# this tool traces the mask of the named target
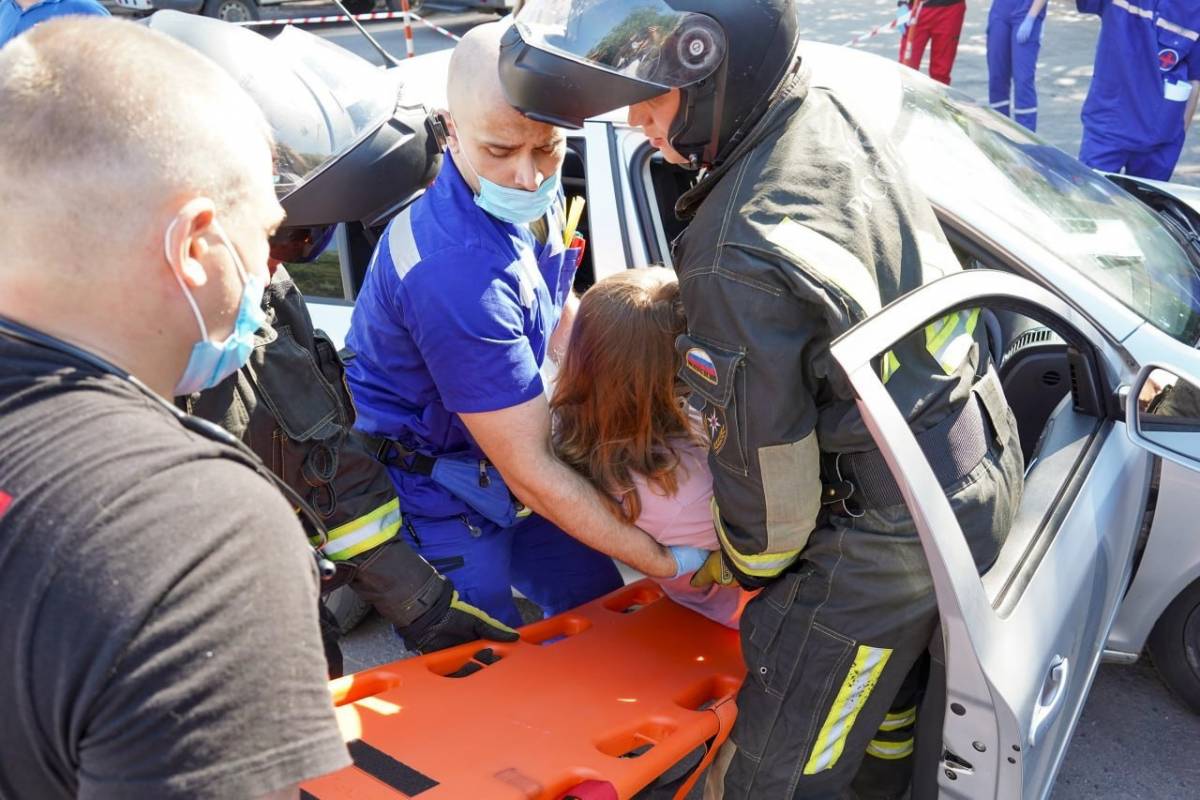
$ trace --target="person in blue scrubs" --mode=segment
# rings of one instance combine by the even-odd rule
[[[40,22],[57,16],[78,15],[110,16],[107,10],[98,0],[0,0],[0,48],[9,41]]]
[[[1036,68],[1041,42],[1047,0],[993,0],[989,13],[987,29],[987,58],[989,78],[989,105],[999,113],[1014,117],[1018,123],[1032,131],[1036,130],[1037,114]]]
[[[347,345],[353,354],[346,369],[361,430],[419,455],[397,463],[385,459],[400,498],[404,537],[438,570],[452,579],[465,600],[510,626],[521,622],[512,594],[513,586],[549,614],[560,613],[623,585],[610,555],[654,576],[681,575],[691,554],[662,547],[639,529],[619,522],[589,482],[557,459],[552,452],[544,372],[565,344],[577,299],[571,293],[578,252],[564,247],[558,174],[566,151],[562,130],[523,117],[504,100],[498,74],[499,42],[507,22],[475,27],[454,50],[448,81],[450,146],[439,176],[425,194],[388,225],[373,257],[354,310]],[[510,524],[498,524],[430,474],[429,463],[479,464],[481,483],[495,480],[483,471],[493,464],[514,496],[534,512]],[[698,550],[695,570],[708,554]]]
[[[1169,181],[1180,155],[1200,91],[1200,0],[1075,0],[1079,12],[1099,14],[1102,20],[1092,81],[1081,115],[1084,129],[1079,159],[1095,169]]]

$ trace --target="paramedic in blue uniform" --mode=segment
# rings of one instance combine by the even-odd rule
[[[1161,180],[1169,180],[1180,155],[1200,89],[1200,0],[1076,0],[1078,11],[1099,14],[1102,20],[1091,87],[1082,110],[1083,134],[1079,160],[1096,169]]]
[[[1032,131],[1036,131],[1037,115],[1037,97],[1035,76],[1047,0],[993,0],[989,13],[987,32],[987,58],[989,78],[989,105],[1003,115],[1014,117],[1018,123]]]
[[[451,578],[465,599],[508,625],[521,624],[511,593],[513,586],[551,615],[618,588],[622,582],[609,554],[651,575],[667,576],[698,568],[707,552],[668,551],[637,528],[619,523],[591,484],[554,457],[550,444],[550,420],[543,371],[564,346],[576,300],[570,292],[578,253],[564,248],[559,175],[566,148],[562,130],[524,118],[504,101],[498,78],[499,42],[505,22],[474,28],[454,50],[448,82],[450,146],[440,175],[428,192],[389,224],[374,255],[354,311],[347,345],[353,354],[347,372],[358,413],[358,426],[368,435],[394,443],[413,455],[388,465],[405,517],[404,536],[434,567]],[[476,466],[480,482],[493,489],[500,475],[514,497],[535,513],[508,524],[480,512],[464,492],[474,488]],[[468,465],[467,487],[453,491],[430,475],[430,465]],[[485,473],[487,463],[498,469],[498,477]]]
[[[98,16],[109,16],[107,9],[97,0],[0,0],[0,47],[4,46],[7,42],[42,21],[55,17],[71,15]]]

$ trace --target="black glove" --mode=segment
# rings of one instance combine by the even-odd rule
[[[410,647],[424,654],[467,642],[483,639],[500,642],[515,642],[520,635],[513,629],[494,619],[481,610],[461,600],[451,581],[443,580],[444,586],[442,595],[432,608],[409,626],[396,628]]]

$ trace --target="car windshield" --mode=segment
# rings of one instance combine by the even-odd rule
[[[937,183],[937,197],[950,209],[991,215],[1015,233],[1037,241],[1112,296],[1164,332],[1192,346],[1200,339],[1200,279],[1188,254],[1152,210],[1096,172],[1012,122],[960,96],[905,75],[900,148],[909,169]]]
[[[915,72],[856,51],[809,44],[814,85],[833,88],[843,102],[890,133],[896,154],[930,199],[1004,244],[1023,236],[1039,244],[1157,328],[1192,346],[1200,339],[1200,277],[1188,254],[1152,210],[1110,181],[1012,121],[981,106],[963,94],[933,82]]]

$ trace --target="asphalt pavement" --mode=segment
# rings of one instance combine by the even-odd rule
[[[1200,720],[1170,695],[1147,661],[1131,666],[1102,665],[1052,796],[1055,800],[1186,800],[1200,797]],[[1095,18],[1075,14],[1072,3],[1051,0],[1038,75],[1041,136],[1069,153],[1077,154],[1081,131],[1078,113],[1090,81],[1098,24]],[[893,0],[799,0],[805,38],[841,44],[889,19],[896,9]],[[987,4],[969,1],[968,12],[953,78],[955,88],[985,100],[987,88],[985,25]],[[404,657],[405,652],[389,629],[374,616],[345,640],[347,669],[356,670]],[[312,26],[316,33],[379,64],[381,59],[357,31],[347,25]],[[429,10],[429,19],[459,35],[473,25],[494,18],[493,14]],[[403,58],[405,48],[403,23],[392,21],[367,24],[372,34],[393,54]],[[1200,184],[1200,136],[1187,144],[1175,179]],[[414,30],[414,47],[418,54],[441,50],[454,44],[449,38],[418,23]],[[297,2],[271,10],[263,16],[277,19],[329,13],[328,5]],[[894,33],[879,35],[860,47],[891,58],[896,55],[899,40]]]

